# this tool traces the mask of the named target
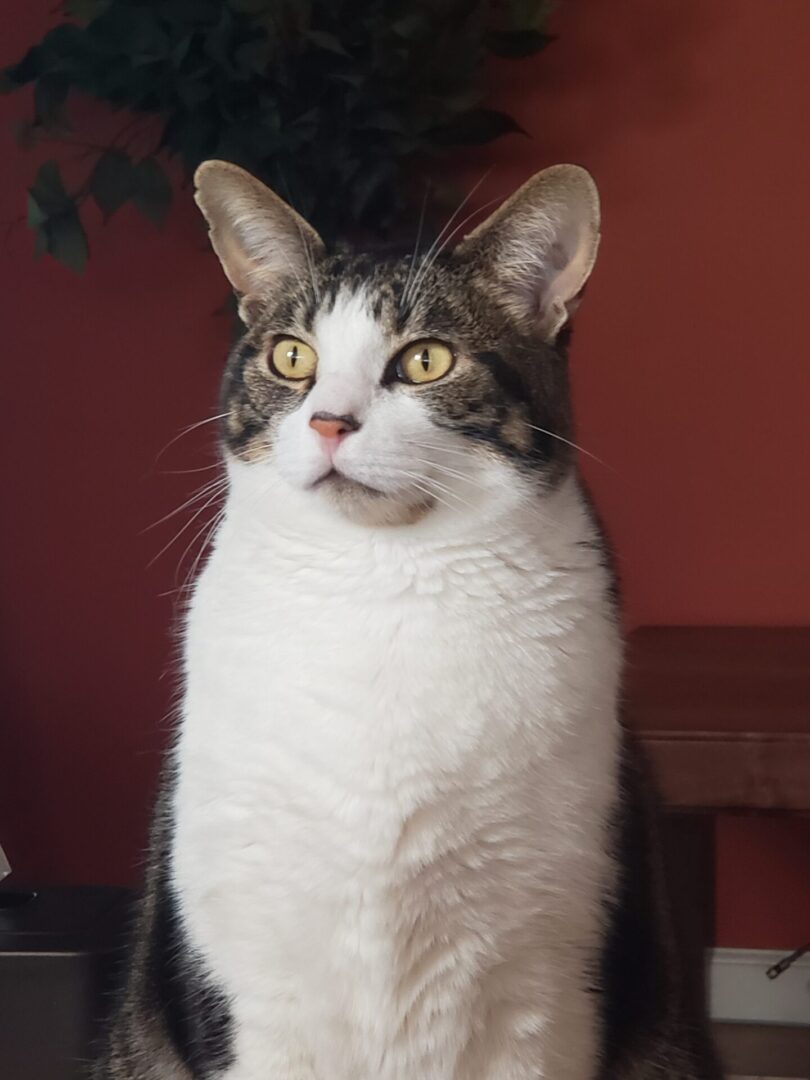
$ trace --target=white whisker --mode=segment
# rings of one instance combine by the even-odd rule
[[[469,213],[448,233],[439,247],[432,256],[428,253],[420,268],[421,277],[419,284],[423,280],[437,260],[461,229],[480,213],[497,203],[501,202],[502,198],[498,196],[486,202]]]
[[[469,509],[474,511],[476,508],[474,504],[463,498],[451,488],[434,478],[429,476],[424,478],[426,484],[430,487],[436,487],[443,492],[449,497],[454,499],[459,503]]]
[[[473,505],[460,497],[455,491],[431,477],[417,474],[408,470],[400,469],[401,475],[407,476],[412,479],[420,490],[427,488],[430,493],[438,498],[435,489],[437,489],[470,509],[476,509]],[[453,509],[445,502],[443,503],[449,509]],[[415,483],[419,480],[419,484]]]
[[[225,418],[229,414],[226,412],[212,416],[194,423],[183,429],[168,442],[158,453],[155,459],[155,465],[166,451],[180,439],[191,432],[205,425]]]
[[[178,561],[175,579],[187,554],[203,533],[205,534],[199,549],[184,580],[181,590],[187,591],[196,577],[197,569],[216,530],[224,516],[225,508],[220,508],[214,514],[211,520],[205,524],[196,532],[194,537],[186,548]]]
[[[148,532],[191,506],[200,499],[210,494],[218,489],[224,489],[228,482],[226,477],[217,477],[202,486],[184,502],[177,507],[143,529],[142,534]]]
[[[418,462],[429,466],[438,470],[443,474],[455,478],[484,490],[484,486],[473,477],[468,474],[450,468],[438,462],[427,459],[411,456],[409,460]]]
[[[223,467],[223,462],[219,460],[208,465],[188,469],[170,470],[161,470],[159,475],[169,476],[190,475],[208,471],[212,469]]]
[[[217,490],[190,518],[168,543],[162,547],[158,553],[153,557],[147,565],[151,567],[186,531],[201,514],[218,500],[222,494],[222,490]]]
[[[403,299],[407,296],[411,281],[422,235],[429,192],[429,185],[426,185],[425,192],[422,203],[416,238],[413,251],[410,260],[408,272],[402,295],[400,298],[400,308],[402,307]]]
[[[307,240],[298,226],[299,232],[303,246],[313,292],[317,302],[321,303],[321,294],[317,284],[313,259],[309,244]]]
[[[426,495],[432,500],[436,501],[452,512],[453,507],[436,492],[430,489],[423,484],[418,474],[412,473],[406,470],[401,470],[401,475],[405,476],[411,479],[413,487],[417,490]]]
[[[462,450],[453,448],[438,444],[431,444],[405,438],[402,441],[404,445],[411,446],[419,449],[434,450],[440,453],[448,454],[463,457],[468,459],[471,452],[470,450]]]
[[[531,429],[547,435],[557,440],[574,449],[608,469],[615,472],[612,466],[597,456],[578,444],[548,429],[531,424],[526,424]]]
[[[411,302],[414,296],[419,295],[417,291],[424,275],[425,264],[440,245],[448,230],[461,212],[490,174],[492,170],[488,169],[462,200],[457,208],[451,215],[422,260],[421,265],[412,286],[407,293],[403,293],[403,302]]]
[[[616,471],[611,465],[580,445],[548,429],[527,423],[527,427],[547,435],[567,445],[612,471]],[[422,449],[429,450],[466,457],[470,452],[451,448],[438,444],[432,444],[414,440],[403,440],[407,445]]]

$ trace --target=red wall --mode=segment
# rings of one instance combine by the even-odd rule
[[[507,192],[536,169],[559,159],[583,162],[595,173],[603,194],[605,222],[601,259],[577,326],[573,360],[580,443],[608,464],[583,463],[620,556],[628,623],[803,624],[810,622],[808,414],[810,409],[807,236],[810,151],[808,144],[810,5],[804,0],[562,0],[555,27],[559,40],[539,58],[493,68],[493,97],[513,112],[529,133],[468,156],[462,173],[470,183],[494,162],[479,199]],[[2,566],[2,743],[0,747],[0,836],[21,876],[48,881],[131,880],[176,687],[172,617],[177,562],[196,525],[150,567],[148,562],[173,535],[172,522],[143,533],[208,475],[165,473],[210,463],[206,427],[183,437],[156,463],[158,452],[181,428],[215,413],[215,390],[228,332],[227,321],[211,316],[225,292],[186,193],[160,235],[125,209],[106,228],[92,227],[93,258],[83,279],[31,256],[31,236],[15,226],[0,251],[2,322],[5,351]],[[718,932],[721,943],[787,947],[809,938],[808,824],[729,818],[718,823]],[[9,125],[22,111],[20,98],[0,100],[0,222],[18,217],[34,162],[14,148]],[[0,0],[4,21],[2,61],[14,59],[49,20],[52,0]]]

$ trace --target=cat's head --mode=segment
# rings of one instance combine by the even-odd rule
[[[263,489],[367,525],[408,525],[429,517],[485,513],[500,502],[555,485],[570,467],[570,426],[565,354],[560,341],[593,265],[599,238],[598,196],[592,178],[581,168],[564,164],[539,173],[451,251],[438,245],[405,257],[386,259],[327,249],[315,231],[269,189],[234,165],[214,161],[203,164],[196,174],[197,200],[209,224],[212,243],[238,296],[245,332],[229,359],[223,385],[224,439],[235,479],[258,499]]]

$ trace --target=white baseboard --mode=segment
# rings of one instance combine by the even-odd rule
[[[718,1021],[757,1024],[810,1025],[810,953],[801,958],[774,980],[768,979],[766,973],[768,968],[783,958],[785,952],[762,950],[717,948],[710,951],[708,957],[709,1000],[711,1018]]]

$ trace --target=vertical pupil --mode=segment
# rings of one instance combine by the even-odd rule
[[[295,367],[298,359],[298,348],[294,344],[288,353],[288,358],[290,362],[291,367]]]
[[[429,351],[426,347],[422,352],[420,358],[423,369],[426,373],[429,369],[430,365],[430,356]]]

